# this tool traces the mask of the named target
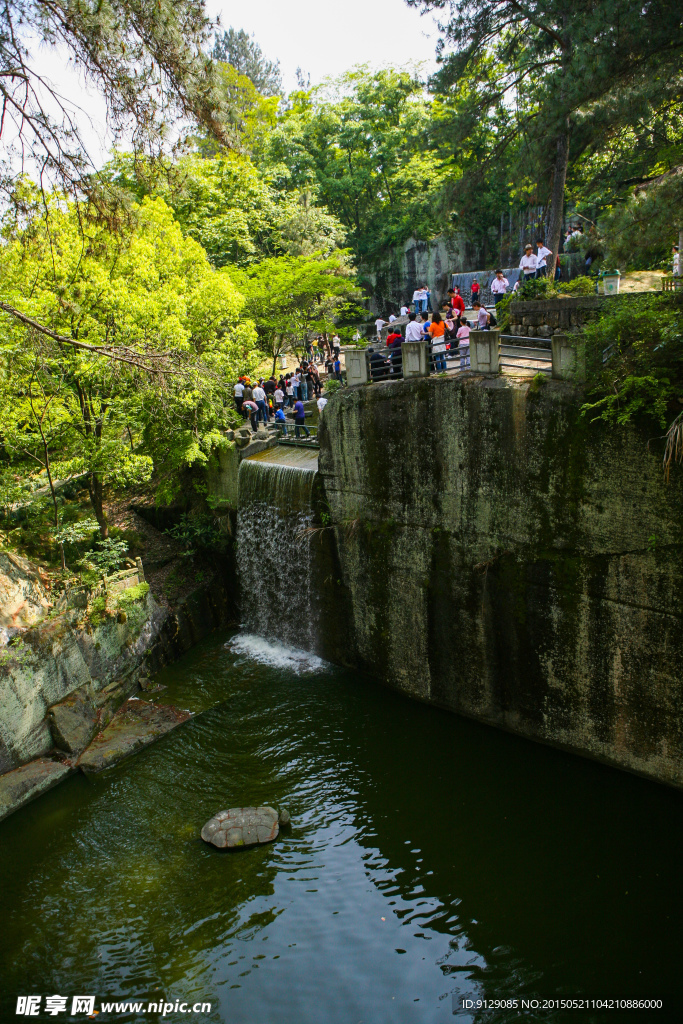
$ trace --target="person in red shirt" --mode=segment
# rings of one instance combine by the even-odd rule
[[[392,345],[399,344],[402,340],[402,336],[400,330],[393,330],[387,337],[387,347],[394,346]]]
[[[448,296],[452,310],[457,310],[459,314],[465,311],[465,303],[459,293],[456,293],[454,289],[448,289]]]

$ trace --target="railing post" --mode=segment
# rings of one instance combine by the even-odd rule
[[[470,352],[470,362],[471,370],[475,372],[492,374],[500,372],[500,329],[493,329],[486,331],[472,331],[469,336]]]
[[[429,355],[427,343],[422,341],[403,341],[401,348],[403,378],[406,379],[429,376],[430,369],[429,362]]]
[[[369,375],[367,354],[365,349],[346,349],[345,355],[346,375],[346,382],[348,386],[368,383]]]
[[[582,383],[586,379],[585,360],[585,343],[582,335],[554,334],[551,339],[552,363],[552,378],[559,380],[569,380]]]

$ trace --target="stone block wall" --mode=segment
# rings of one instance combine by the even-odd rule
[[[335,535],[339,568],[333,573],[350,611],[344,659],[412,697],[683,789],[683,472],[674,472],[667,486],[662,473],[660,448],[646,428],[610,428],[581,416],[582,391],[567,383],[467,376],[384,383],[337,393],[327,404],[320,434],[320,478]]]
[[[542,301],[512,302],[509,308],[510,323],[505,333],[510,335],[549,338],[555,334],[579,333],[586,321],[597,316],[606,302],[619,301],[619,296],[609,297],[595,295],[563,298]]]

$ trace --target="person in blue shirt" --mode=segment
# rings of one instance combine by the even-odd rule
[[[295,437],[300,438],[300,427],[304,430],[306,437],[310,437],[310,432],[305,423],[305,412],[303,402],[299,399],[294,403],[295,425]]]
[[[284,412],[281,406],[277,410],[274,418],[276,423],[281,425],[282,436],[287,436],[287,432],[286,419]]]
[[[341,381],[342,377],[341,376],[341,366],[339,357],[336,357],[333,365],[334,375],[335,379]]]

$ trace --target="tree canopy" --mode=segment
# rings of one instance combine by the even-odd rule
[[[82,223],[75,205],[53,200],[49,216],[20,229],[8,219],[0,252],[0,280],[3,293],[18,311],[51,328],[61,341],[29,328],[15,317],[2,316],[3,415],[2,432],[6,449],[27,454],[40,440],[39,420],[43,423],[52,452],[53,474],[63,477],[86,475],[93,509],[104,538],[108,533],[102,493],[107,482],[122,484],[149,477],[153,463],[169,471],[208,457],[212,444],[222,442],[218,427],[225,424],[222,394],[231,379],[253,360],[254,327],[241,319],[244,300],[228,276],[213,269],[200,245],[185,235],[162,198],[146,199],[133,210],[133,221],[114,235],[98,221]],[[97,346],[111,343],[139,356],[152,372],[72,347],[69,338]]]
[[[178,120],[198,124],[224,144],[233,143],[216,66],[205,50],[213,27],[206,15],[203,0],[155,0],[154,4],[131,0],[100,0],[75,4],[67,0],[7,0],[0,9],[0,95],[3,101],[0,134],[5,150],[2,183],[7,194],[12,195],[17,176],[23,169],[47,178],[76,195],[85,191],[92,195],[99,183],[74,106],[41,74],[38,42],[62,48],[106,100],[108,125],[115,138],[130,135],[139,151],[157,151],[167,139],[169,130]]]
[[[214,58],[231,66],[242,75],[247,77],[262,96],[279,96],[282,92],[282,82],[279,61],[270,61],[265,58],[258,43],[243,30],[236,30],[231,27],[220,35],[216,34],[213,51]]]

